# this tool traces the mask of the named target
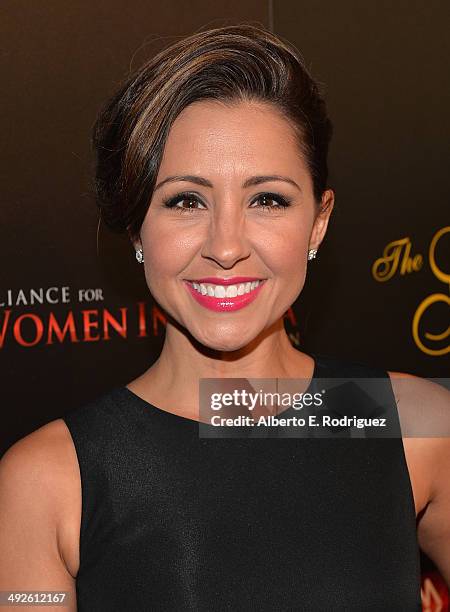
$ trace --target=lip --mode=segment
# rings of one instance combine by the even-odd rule
[[[262,281],[267,280],[259,277],[251,277],[237,276],[235,277],[222,278],[216,277],[206,277],[199,279],[185,279],[189,282],[201,283],[206,283],[222,285],[226,286],[227,285],[238,284],[248,282],[252,282],[257,280]]]
[[[201,294],[192,286],[191,282],[208,282],[212,283],[213,281],[207,281],[203,278],[202,281],[189,281],[185,280],[184,283],[187,289],[196,301],[198,303],[202,306],[210,310],[217,312],[229,312],[238,310],[244,308],[255,300],[264,286],[267,279],[260,279],[254,278],[251,280],[260,280],[262,281],[257,288],[246,294],[230,297],[218,298]],[[233,282],[229,282],[225,284],[237,284],[236,278],[249,278],[247,277],[234,277]],[[224,279],[220,279],[223,282],[217,282],[220,280],[215,277],[214,284],[223,284]],[[250,282],[250,279],[249,279],[244,282]]]

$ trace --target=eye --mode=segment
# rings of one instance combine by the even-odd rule
[[[182,213],[188,212],[192,212],[198,208],[195,204],[201,204],[205,209],[204,205],[196,194],[188,192],[181,192],[172,197],[168,199],[163,201],[163,205],[168,208],[176,211]],[[187,206],[184,205],[186,202]],[[181,203],[181,206],[178,205]]]
[[[187,192],[181,192],[170,198],[163,201],[164,207],[168,208],[180,213],[191,212],[195,210],[203,210],[207,208],[195,193]],[[279,194],[268,192],[264,192],[252,200],[251,208],[260,208],[270,212],[274,210],[283,210],[290,206],[291,200]],[[253,206],[257,202],[261,202],[260,206]]]
[[[260,194],[253,200],[252,204],[259,202],[263,202],[261,203],[260,208],[270,211],[277,210],[281,210],[285,209],[290,206],[291,200],[279,194],[268,192],[264,193]],[[251,208],[258,208],[258,206],[251,206]]]

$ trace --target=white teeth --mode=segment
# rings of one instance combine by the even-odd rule
[[[226,292],[226,297],[236,297],[237,295],[237,291],[238,289],[236,285],[231,285],[227,287]]]
[[[217,298],[222,298],[226,296],[226,289],[224,286],[216,285],[214,290],[216,299]]]
[[[192,285],[197,291],[203,295],[207,295],[211,297],[221,298],[228,297],[232,298],[239,295],[243,295],[250,292],[259,286],[263,281],[256,280],[256,281],[224,286],[220,285],[205,283],[200,283],[193,282]]]

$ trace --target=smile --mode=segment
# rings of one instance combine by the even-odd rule
[[[266,280],[265,278],[251,281],[224,285],[209,283],[198,283],[194,281],[184,281],[191,294],[198,303],[211,310],[218,311],[233,311],[243,308],[255,300]]]

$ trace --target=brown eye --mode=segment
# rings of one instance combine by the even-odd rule
[[[274,203],[274,199],[273,198],[268,196],[269,195],[263,195],[262,197],[261,195],[260,202],[261,202],[263,206],[268,206],[272,207]]]
[[[187,203],[187,206],[182,205],[181,208],[195,208],[195,203],[199,201],[192,198],[183,198],[178,201],[176,205],[181,202],[182,203]]]
[[[253,200],[252,204],[260,202],[260,207],[264,209],[272,210],[283,209],[287,208],[290,204],[290,200],[278,194],[270,193],[264,193],[259,195]]]
[[[204,205],[199,198],[195,194],[187,193],[180,193],[175,196],[163,202],[164,206],[170,209],[175,210],[181,212],[192,212],[192,211],[205,208]],[[198,205],[202,205],[200,209]]]

